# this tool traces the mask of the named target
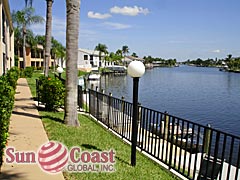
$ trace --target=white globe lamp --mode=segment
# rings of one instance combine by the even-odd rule
[[[59,80],[61,77],[61,75],[63,72],[64,71],[62,67],[58,67],[57,70],[57,71],[59,74]]]
[[[129,65],[127,70],[129,75],[134,78],[137,77],[141,77],[145,72],[145,68],[144,64],[140,61],[132,61]]]

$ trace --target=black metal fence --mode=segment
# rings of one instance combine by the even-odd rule
[[[207,179],[240,180],[240,137],[235,136],[212,128],[209,126],[205,126],[180,118],[170,115],[166,112],[159,112],[139,105],[138,136],[138,141],[137,145],[140,149],[166,165],[171,169],[176,171],[188,179],[194,179],[203,180]],[[132,103],[125,101],[124,98],[120,99],[114,98],[111,94],[107,95],[101,92],[90,89],[84,94],[81,88],[79,87],[78,101],[80,109],[88,107],[87,111],[98,120],[105,124],[109,128],[113,130],[123,138],[131,142],[132,108]],[[88,106],[83,106],[85,102]]]

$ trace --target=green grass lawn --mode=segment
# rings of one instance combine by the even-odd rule
[[[131,147],[119,138],[100,125],[98,123],[87,116],[79,115],[79,121],[81,125],[78,128],[74,127],[66,126],[63,122],[64,113],[62,112],[52,113],[54,112],[39,111],[46,131],[50,140],[58,141],[64,143],[69,149],[74,146],[79,146],[83,150],[93,151],[94,150],[99,150],[101,151],[113,149],[117,152],[115,158],[116,162],[115,167],[116,171],[111,173],[72,173],[64,172],[65,179],[69,180],[90,179],[90,180],[95,179],[132,179],[147,179],[166,180],[179,179],[171,174],[171,173],[153,161],[138,152],[137,155],[137,164],[135,168],[130,165],[131,151]],[[41,75],[38,73],[34,73],[32,78],[27,78],[29,86],[32,92],[33,97],[36,97],[36,83],[35,79]]]
[[[157,164],[140,153],[137,153],[137,164],[135,168],[130,165],[130,160],[131,150],[130,146],[101,126],[96,122],[88,117],[83,115],[79,115],[79,119],[81,126],[77,128],[73,127],[66,126],[63,122],[64,113],[55,113],[40,111],[44,125],[46,131],[50,140],[58,141],[64,143],[69,149],[73,146],[79,146],[83,150],[93,151],[94,150],[99,150],[101,151],[113,149],[117,152],[115,157],[116,161],[115,167],[116,171],[111,173],[70,173],[64,172],[65,179],[115,179],[113,180],[120,179],[157,179],[164,180],[179,179],[173,176],[170,172],[162,168]]]

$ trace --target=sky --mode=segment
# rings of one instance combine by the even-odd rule
[[[226,58],[228,54],[232,54],[235,58],[240,56],[240,0],[100,0],[82,0],[80,10],[79,48],[90,49],[94,49],[98,43],[105,44],[108,48],[108,52],[115,52],[127,44],[130,56],[134,52],[140,57],[147,56],[158,57],[167,59],[171,58],[175,58],[179,61],[185,61],[189,59]],[[52,36],[65,46],[66,42],[66,1],[62,0],[54,0],[53,7]],[[33,0],[33,6],[37,14],[45,18],[46,16],[46,0]],[[25,4],[25,0],[9,0],[11,10],[22,10]],[[45,35],[45,24],[38,24],[30,27],[35,34]]]

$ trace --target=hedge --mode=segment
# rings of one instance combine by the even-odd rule
[[[0,95],[1,93],[0,100],[0,167],[1,167],[3,159],[2,158],[4,153],[4,149],[6,146],[8,136],[9,122],[14,104],[14,98],[16,86],[19,75],[19,70],[16,68],[11,68],[7,73],[5,76],[1,76],[0,79]]]

